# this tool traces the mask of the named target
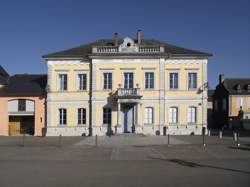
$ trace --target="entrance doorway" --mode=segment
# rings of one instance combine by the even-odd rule
[[[34,135],[34,116],[9,116],[9,135],[12,136],[17,136],[23,134],[24,134]]]
[[[124,104],[124,106],[123,104],[121,108],[122,114],[122,120],[123,132],[125,133],[129,133],[134,132],[134,105],[130,104]]]

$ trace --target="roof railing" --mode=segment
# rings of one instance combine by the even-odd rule
[[[134,52],[149,54],[147,53],[160,53],[164,52],[164,47],[160,46],[139,46],[138,49],[139,50]],[[119,49],[119,47],[111,46],[97,46],[92,48],[92,53],[116,53],[120,52]]]
[[[118,47],[112,46],[96,46],[98,47],[93,47],[92,50],[93,53],[117,53],[118,51]]]
[[[164,48],[160,46],[140,46],[139,48],[139,52],[142,53],[155,53],[164,52]]]

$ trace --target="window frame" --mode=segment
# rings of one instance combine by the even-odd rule
[[[86,108],[78,108],[77,111],[77,124],[82,126],[86,125],[87,119],[87,115]]]
[[[123,88],[127,89],[131,89],[134,88],[135,85],[134,80],[134,72],[128,71],[124,71],[123,74]],[[125,74],[131,74],[132,76],[132,88],[130,85],[130,81],[128,81],[129,85],[128,87],[125,87],[126,83],[126,79]]]
[[[77,90],[80,91],[86,91],[88,87],[88,74],[85,72],[78,72],[77,75]],[[81,81],[80,76],[83,75],[85,76],[85,81],[83,77],[83,81],[82,84],[83,84],[82,87],[84,88],[81,88]]]
[[[175,71],[170,71],[168,77],[169,81],[168,79],[168,84],[169,86],[168,85],[169,90],[178,90],[179,88],[179,72]],[[175,83],[176,81],[173,82],[173,89],[171,86],[171,80],[175,80],[176,79],[171,79],[171,75],[174,74],[178,75],[177,76],[177,87],[175,87]]]
[[[102,117],[103,117],[102,120],[103,125],[111,125],[112,123],[112,109],[109,107],[103,107],[103,109],[102,114],[103,112]]]
[[[152,71],[147,71],[145,72],[144,73],[144,89],[148,90],[152,89],[151,90],[155,88],[155,73]],[[152,77],[151,77],[150,76],[148,81],[147,75],[149,75],[152,74]],[[152,82],[152,86],[151,84]],[[150,80],[151,79],[151,82]]]
[[[174,126],[174,124],[178,124],[179,120],[179,108],[176,106],[171,106],[170,108],[169,106],[168,115],[168,122],[171,126],[172,123]],[[173,115],[172,110],[172,109],[176,109],[176,113],[175,114],[176,118],[175,118],[175,122],[173,122],[174,117],[173,119],[173,117],[170,118],[170,116],[171,116],[174,116]],[[170,115],[170,111],[171,109],[171,114],[172,115]]]
[[[198,72],[196,71],[188,71],[187,74],[187,86],[188,90],[196,90],[198,87]],[[195,87],[192,87],[190,86],[189,77],[190,74],[195,74],[196,76]]]
[[[104,71],[106,72],[102,72],[102,89],[105,90],[112,90],[113,88],[113,72],[109,71]],[[109,79],[107,81],[107,88],[105,88],[105,74],[109,75],[110,73],[111,77],[111,83]]]
[[[63,92],[68,90],[68,73],[63,72],[59,72],[61,73],[58,73],[57,89],[58,91]],[[61,81],[60,76],[66,76],[66,83],[64,78],[63,80],[63,84],[67,83],[66,84],[66,87],[64,84],[63,88],[64,86],[63,90],[61,86],[62,86],[62,85]]]
[[[58,111],[58,125],[61,126],[66,126],[67,124],[67,109],[65,108],[59,108]]]
[[[27,109],[26,104],[26,99],[18,99],[18,112],[22,112],[26,111],[26,107]]]
[[[150,125],[154,124],[154,108],[150,106],[146,107],[144,109],[144,124],[146,125]],[[151,113],[148,112],[151,110]]]
[[[187,123],[190,124],[196,124],[197,122],[197,107],[195,106],[190,106],[188,107],[187,116]]]

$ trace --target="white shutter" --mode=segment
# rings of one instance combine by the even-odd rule
[[[177,123],[177,109],[175,108],[173,108],[173,122],[176,123]]]
[[[172,118],[173,120],[172,112],[172,108],[169,108],[169,123],[173,123]]]
[[[169,123],[177,123],[178,121],[178,109],[176,107],[172,107],[170,108],[169,109]]]
[[[145,108],[144,111],[144,123],[147,124],[148,122],[148,110],[147,109],[149,108]]]
[[[188,107],[188,113],[187,117],[188,119],[188,123],[192,122],[191,121],[191,109],[192,108]]]
[[[153,121],[153,119],[152,121],[153,117],[152,114],[153,116],[153,112],[152,108],[148,108],[149,115],[148,113],[149,117],[149,120],[148,121],[151,125]]]
[[[191,108],[192,112],[192,123],[195,123],[195,121],[196,115],[195,117],[196,113],[195,109],[196,111],[195,107],[193,107]]]

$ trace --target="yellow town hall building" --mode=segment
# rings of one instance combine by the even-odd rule
[[[207,126],[207,64],[210,54],[175,46],[164,42],[150,39],[142,39],[141,35],[141,31],[138,31],[135,39],[127,37],[121,40],[116,32],[113,39],[102,39],[94,42],[70,49],[49,54],[42,56],[46,61],[48,69],[47,102],[47,136],[61,135],[65,136],[92,135],[104,135],[108,132],[118,133],[169,134],[201,134],[201,128]]]

